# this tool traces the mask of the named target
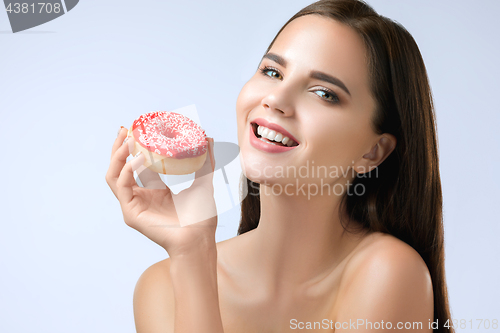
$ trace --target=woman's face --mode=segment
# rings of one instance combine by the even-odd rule
[[[299,177],[301,183],[319,183],[318,170],[322,178],[330,183],[336,182],[339,177],[352,178],[352,167],[368,164],[363,155],[370,153],[381,137],[372,130],[371,119],[376,105],[370,91],[368,70],[364,43],[354,30],[333,20],[316,15],[307,15],[298,18],[289,23],[276,39],[268,54],[263,58],[258,71],[243,87],[237,99],[237,114],[238,136],[243,171],[248,178],[259,183],[290,183]],[[286,132],[274,139],[280,140],[285,136],[294,137],[298,144],[276,146],[252,133],[256,128],[255,122],[269,128],[264,134],[276,136],[277,132],[269,134],[275,124]]]

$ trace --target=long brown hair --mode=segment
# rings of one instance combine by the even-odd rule
[[[304,15],[316,14],[336,20],[354,29],[363,39],[367,48],[372,93],[378,104],[372,124],[377,134],[392,133],[398,141],[395,149],[377,169],[377,177],[371,177],[369,173],[355,178],[351,186],[363,183],[364,195],[346,195],[342,198],[341,206],[351,219],[360,223],[365,230],[382,232],[393,235],[413,247],[421,256],[427,265],[432,279],[434,295],[434,321],[439,320],[438,332],[454,332],[453,328],[442,326],[450,317],[444,266],[444,234],[442,216],[442,195],[438,161],[437,137],[432,96],[424,63],[417,45],[407,30],[398,23],[378,14],[367,4],[358,0],[321,0],[302,9],[285,23],[267,49],[267,53],[283,29],[293,20]],[[239,235],[256,228],[260,218],[260,207],[259,184],[251,181],[243,175],[241,185],[248,193],[241,204],[241,219],[238,231]]]

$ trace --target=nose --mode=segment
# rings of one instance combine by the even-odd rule
[[[277,112],[285,116],[290,116],[294,114],[293,99],[293,94],[290,88],[285,85],[282,81],[280,84],[271,91],[262,99],[261,103],[263,107],[267,110],[271,112]]]

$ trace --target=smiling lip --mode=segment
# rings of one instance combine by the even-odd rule
[[[255,123],[276,131],[282,133],[284,137],[286,136],[294,141],[298,144],[300,144],[300,142],[287,131],[283,128],[277,124],[271,123],[266,120],[262,118],[256,118],[258,119],[254,119],[251,123]]]
[[[256,137],[255,133],[254,132],[253,126],[249,126],[250,131],[250,144],[255,148],[259,150],[271,153],[279,153],[289,151],[299,146],[294,146],[290,147],[286,146],[281,146],[267,143]]]

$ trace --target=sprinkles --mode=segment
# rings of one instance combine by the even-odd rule
[[[163,156],[179,159],[199,156],[204,154],[207,150],[206,132],[200,126],[186,116],[174,112],[160,111],[148,113],[142,115],[133,122],[132,129],[133,135],[136,141],[142,146],[148,150]]]

